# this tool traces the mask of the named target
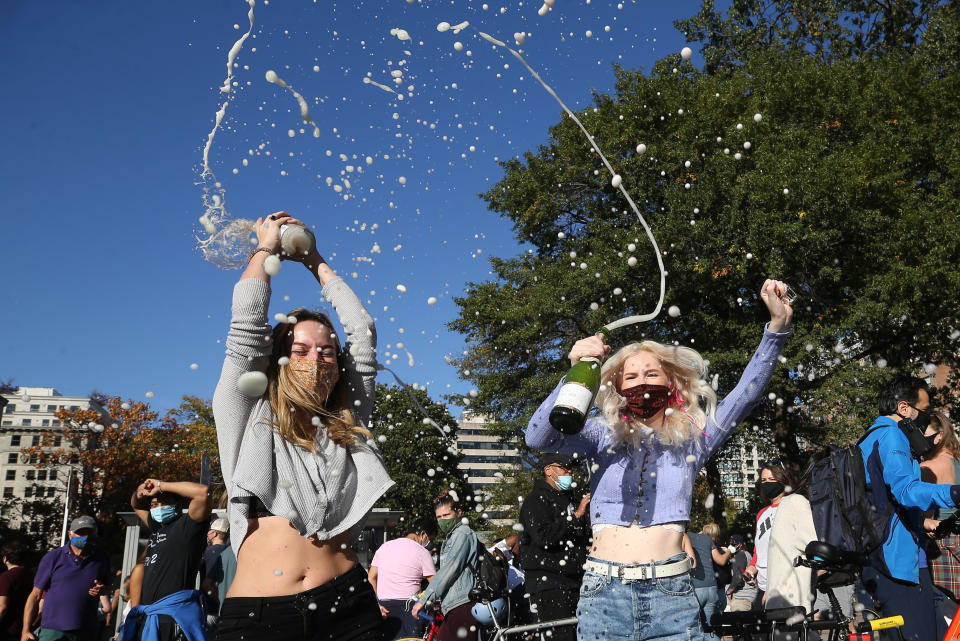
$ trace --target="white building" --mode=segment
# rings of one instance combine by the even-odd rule
[[[42,432],[62,427],[54,412],[61,410],[93,409],[102,413],[104,408],[89,398],[63,396],[56,389],[48,387],[20,387],[16,393],[2,394],[6,404],[2,409],[0,424],[0,501],[4,513],[0,517],[7,526],[35,533],[49,533],[59,536],[61,524],[50,519],[30,519],[31,514],[24,515],[21,506],[23,502],[45,501],[62,503],[65,497],[69,465],[36,469],[36,457],[28,457],[20,452],[22,448],[40,445]],[[60,437],[55,437],[50,450],[63,446]]]
[[[756,491],[760,468],[766,459],[755,444],[748,444],[742,439],[734,437],[717,462],[723,488],[727,497],[733,500],[739,511],[747,507],[752,492]]]
[[[489,432],[491,422],[489,418],[479,415],[472,415],[465,412],[460,421],[456,435],[456,447],[463,456],[458,466],[459,470],[467,475],[467,484],[473,496],[482,496],[490,485],[501,482],[504,476],[510,478],[511,472],[521,464],[521,458],[515,440],[505,443],[501,443],[498,436]],[[487,511],[493,524],[501,524],[496,514],[497,506],[490,506]]]

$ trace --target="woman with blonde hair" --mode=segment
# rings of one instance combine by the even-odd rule
[[[920,464],[922,481],[941,484],[960,484],[960,440],[950,420],[942,410],[931,411],[930,426],[938,431],[934,436],[935,447],[929,454],[927,459]],[[934,585],[953,601],[953,608],[948,608],[952,611],[960,600],[960,535],[952,534],[938,540],[930,541],[926,548],[927,561]],[[932,513],[933,519],[942,520],[956,514],[957,508],[936,508]]]
[[[280,226],[303,224],[282,211],[256,221],[257,246],[233,292],[232,317],[222,373],[213,400],[222,471],[228,495],[227,513],[238,567],[221,609],[216,639],[266,641],[295,639],[380,640],[381,617],[377,599],[350,545],[376,500],[393,484],[364,425],[372,410],[376,370],[374,322],[357,297],[313,247],[300,256],[281,252]],[[267,321],[271,279],[266,266],[271,257],[303,263],[322,287],[322,295],[334,308],[349,340],[343,345],[328,316],[300,308],[289,314],[277,314],[278,325],[271,329]]]
[[[666,638],[714,639],[702,631],[698,604],[689,574],[690,562],[681,545],[690,514],[694,480],[700,469],[759,401],[777,363],[793,314],[782,281],[766,280],[759,293],[771,316],[760,344],[737,385],[719,404],[708,381],[705,362],[695,350],[646,341],[625,346],[606,362],[601,371],[601,391],[596,399],[602,415],[589,418],[580,434],[565,435],[551,428],[548,418],[563,381],[533,415],[526,431],[526,443],[533,449],[548,452],[585,455],[593,461],[591,517],[595,537],[580,590],[578,640],[583,641]],[[579,340],[568,355],[573,364],[585,357],[604,358],[610,350],[597,336]]]

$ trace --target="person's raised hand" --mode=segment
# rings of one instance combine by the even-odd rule
[[[146,479],[142,485],[143,491],[142,497],[152,497],[158,495],[160,492],[161,482],[156,479]],[[140,491],[138,488],[138,496],[140,496]]]
[[[785,332],[790,326],[793,314],[793,309],[787,296],[788,288],[787,284],[780,280],[767,279],[763,284],[760,291],[760,297],[767,307],[771,318],[769,328],[771,332]]]
[[[271,214],[264,218],[258,218],[255,224],[255,231],[258,241],[258,248],[267,248],[271,253],[281,255],[280,230],[280,226],[287,224],[297,224],[303,226],[302,222],[294,218],[287,213],[282,211]],[[283,260],[284,256],[278,256]]]
[[[581,358],[588,357],[593,357],[603,361],[611,350],[610,346],[606,345],[599,336],[591,336],[577,341],[574,345],[569,354],[569,358],[572,365],[575,365]]]

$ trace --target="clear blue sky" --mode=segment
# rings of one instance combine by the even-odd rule
[[[645,68],[686,44],[671,22],[697,12],[698,0],[667,3],[558,0],[549,15],[538,16],[539,0],[525,2],[257,0],[254,30],[236,60],[234,94],[212,146],[211,165],[226,192],[226,209],[234,218],[254,218],[283,208],[316,228],[320,251],[359,294],[377,320],[381,357],[404,379],[426,385],[433,398],[470,389],[443,357],[464,350],[462,338],[446,329],[466,282],[487,279],[489,255],[510,256],[522,250],[508,226],[476,197],[503,175],[495,160],[515,156],[547,140],[547,128],[559,120],[561,109],[507,52],[493,48],[476,34],[479,29],[512,44],[515,31],[528,33],[522,53],[573,109],[589,104],[591,90],[609,91],[613,83],[612,63]],[[197,220],[204,211],[198,181],[202,147],[222,100],[228,50],[249,26],[245,0],[86,3],[9,0],[0,4],[0,63],[6,83],[0,106],[4,286],[0,306],[0,379],[26,386],[51,386],[68,395],[85,395],[94,390],[150,402],[160,412],[177,405],[182,394],[211,397],[221,365],[232,286],[240,272],[215,269],[197,252],[195,237],[205,235]],[[270,314],[321,304],[316,284],[299,265],[285,264],[275,282]],[[314,138],[291,93],[264,80],[270,68],[305,97],[322,135]],[[404,100],[363,81],[365,75],[405,93]],[[458,34],[437,31],[438,22],[472,24]],[[405,29],[413,40],[403,42],[389,32]],[[402,84],[393,83],[393,70],[402,70]]]

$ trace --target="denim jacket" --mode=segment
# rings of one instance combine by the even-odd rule
[[[459,522],[448,535],[440,550],[438,571],[420,598],[421,603],[429,603],[440,600],[442,613],[445,617],[451,610],[470,601],[469,594],[475,584],[474,572],[479,563],[479,541],[470,527]]]

